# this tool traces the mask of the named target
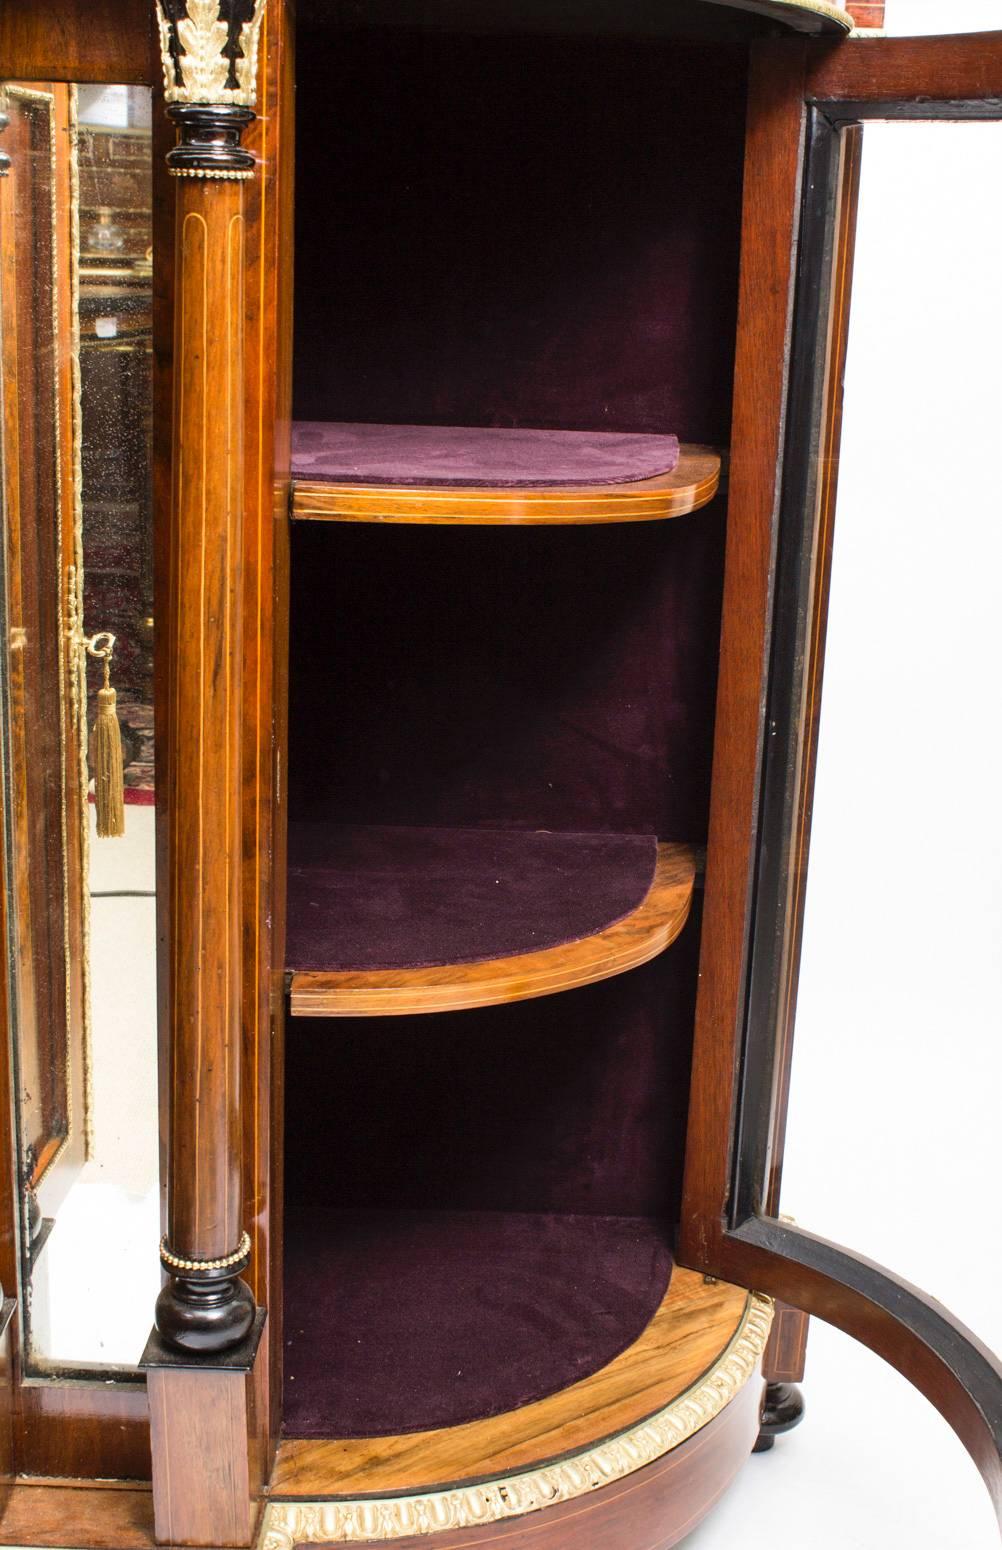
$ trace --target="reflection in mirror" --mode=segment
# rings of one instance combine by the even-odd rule
[[[22,1314],[29,1370],[39,1373],[131,1367],[142,1352],[159,1283],[153,686],[153,569],[151,484],[151,205],[150,92],[145,88],[8,82],[0,88],[8,171],[0,182],[0,318],[4,371],[3,456],[4,757],[9,949],[13,995],[18,1144],[23,1209]]]
[[[1002,1086],[1002,732],[998,709],[1002,635],[1002,527],[996,458],[1002,411],[997,363],[1002,349],[1002,206],[984,194],[1002,181],[1002,123],[905,122],[865,125],[827,631],[818,649],[824,664],[782,1205],[802,1226],[860,1250],[935,1294],[986,1340],[1002,1344],[998,1287],[998,1096]]]

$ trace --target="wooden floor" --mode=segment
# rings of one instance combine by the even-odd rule
[[[289,979],[291,1014],[295,1017],[385,1016],[460,1010],[523,1000],[583,986],[636,968],[667,949],[682,931],[690,912],[696,869],[695,851],[682,844],[661,844],[659,848],[654,878],[647,895],[636,910],[595,935],[532,953],[484,961],[414,969],[293,973]]]
[[[603,1370],[555,1395],[514,1412],[452,1428],[380,1438],[346,1441],[288,1440],[281,1445],[271,1483],[272,1497],[391,1496],[443,1483],[450,1485],[515,1472],[590,1446],[649,1417],[695,1384],[718,1359],[741,1325],[749,1294],[722,1282],[707,1283],[698,1273],[676,1268],[662,1306],[641,1337]]]
[[[297,520],[426,524],[495,525],[586,525],[671,519],[699,509],[711,501],[719,488],[722,457],[711,449],[686,444],[674,472],[623,484],[549,488],[439,488],[353,485],[297,480],[293,486],[292,515]]]

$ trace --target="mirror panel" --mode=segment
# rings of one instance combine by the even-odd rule
[[[37,1375],[130,1369],[142,1353],[160,1280],[156,1249],[159,1236],[152,493],[151,489],[152,215],[149,89],[7,82],[2,89],[10,170],[0,192],[0,315],[5,381],[3,453],[5,666],[4,715],[8,930],[14,999],[18,1150],[23,1209],[21,1302],[28,1368]]]

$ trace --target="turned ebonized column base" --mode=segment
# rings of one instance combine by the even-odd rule
[[[228,1351],[240,1345],[251,1331],[257,1311],[252,1292],[238,1276],[220,1274],[217,1278],[171,1275],[157,1298],[155,1314],[156,1328],[166,1345],[185,1353],[206,1355]]]
[[[794,1429],[803,1419],[805,1408],[802,1392],[798,1386],[788,1383],[769,1383],[766,1387],[762,1410],[759,1436],[753,1451],[757,1453],[767,1452],[774,1447],[776,1438]]]
[[[244,1233],[236,1250],[218,1259],[189,1258],[174,1251],[165,1237],[160,1246],[161,1262],[168,1278],[156,1301],[155,1328],[167,1345],[185,1353],[201,1355],[227,1351],[239,1345],[251,1331],[257,1310],[250,1290],[240,1278],[250,1262],[250,1237]]]

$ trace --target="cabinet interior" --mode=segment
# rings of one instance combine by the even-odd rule
[[[294,418],[309,421],[677,435],[682,443],[727,449],[732,386],[747,61],[742,19],[712,14],[695,42],[645,8],[576,7],[576,31],[550,6],[551,28],[530,28],[516,5],[492,31],[403,26],[389,4],[362,22],[349,5],[307,8],[298,33]],[[659,845],[703,846],[706,834],[723,554],[723,498],[668,521],[551,525],[298,520],[293,523],[289,719],[289,969],[402,972],[552,950],[631,917],[650,891]],[[461,1010],[370,1016],[292,1016],[286,1029],[285,1428],[290,1437],[377,1436],[461,1423],[536,1400],[600,1368],[640,1336],[666,1293],[681,1184],[699,933],[697,888],[690,921],[668,950],[591,985]]]

